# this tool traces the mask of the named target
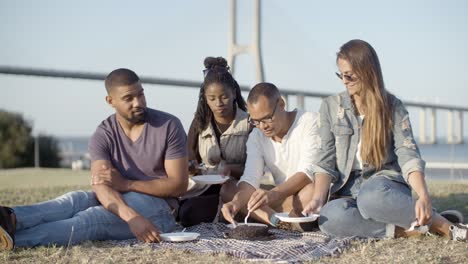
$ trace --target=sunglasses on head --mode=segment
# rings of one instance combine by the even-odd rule
[[[346,81],[353,82],[357,80],[359,78],[355,77],[349,75],[336,72],[335,71],[336,76],[340,79],[342,80],[345,79]]]

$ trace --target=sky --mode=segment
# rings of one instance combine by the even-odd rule
[[[316,92],[337,93],[345,89],[333,73],[337,71],[335,56],[340,46],[349,40],[358,38],[369,42],[376,50],[381,62],[386,88],[404,101],[446,104],[467,107],[468,95],[468,48],[468,1],[458,0],[370,1],[262,0],[262,23],[261,47],[264,64],[265,80],[274,83],[280,88]],[[129,1],[91,0],[69,1],[0,0],[0,65],[59,70],[93,72],[106,74],[119,67],[131,68],[141,76],[187,80],[202,82],[203,59],[207,56],[227,56],[230,0],[208,0],[186,1],[179,0]],[[0,109],[20,113],[33,124],[34,132],[58,136],[90,136],[100,122],[114,112],[105,102],[105,90],[103,81],[94,81],[22,76],[0,74]],[[144,84],[148,106],[171,113],[179,117],[187,130],[196,107],[198,89]],[[238,0],[238,42],[245,45],[251,41],[252,30],[253,1]],[[236,59],[235,77],[240,84],[250,86],[256,83],[253,56],[244,54]],[[445,134],[447,112],[437,113],[439,137]],[[306,106],[308,111],[318,111],[319,100],[308,100]],[[417,127],[420,112],[416,109],[410,109],[413,126]],[[464,124],[468,124],[468,114],[464,114]],[[294,102],[290,102],[289,108],[294,108]]]

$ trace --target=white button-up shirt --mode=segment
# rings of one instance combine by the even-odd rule
[[[313,161],[316,157],[320,146],[320,139],[318,135],[318,114],[310,112],[297,111],[296,118],[287,133],[282,139],[281,142],[277,142],[268,137],[266,137],[260,129],[256,128],[251,132],[247,141],[247,158],[244,173],[239,182],[245,182],[258,189],[266,167],[271,173],[274,179],[275,185],[279,185],[298,172],[303,172],[313,181]]]

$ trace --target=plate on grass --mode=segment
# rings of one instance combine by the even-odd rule
[[[160,234],[160,238],[164,241],[177,242],[191,241],[197,239],[200,235],[199,233],[191,232],[174,232],[172,233],[164,233]]]
[[[202,184],[221,184],[225,182],[229,179],[229,176],[220,175],[214,174],[210,175],[205,175],[193,176],[192,179],[194,181],[197,183]]]
[[[290,218],[289,213],[285,212],[281,213],[276,213],[275,216],[279,219],[284,222],[292,222],[296,223],[311,222],[315,221],[319,216],[319,214],[311,214],[307,216],[299,217],[291,217]]]
[[[258,223],[246,223],[248,224],[242,223],[238,223],[237,226],[245,226],[243,225],[251,226],[266,227],[268,226],[266,224]],[[236,227],[232,224],[228,224],[227,227],[231,229],[233,229]]]

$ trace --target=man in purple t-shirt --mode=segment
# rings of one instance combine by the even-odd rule
[[[0,248],[11,249],[14,245],[21,246],[31,246],[55,244],[64,245],[71,243],[75,244],[85,240],[117,240],[135,238],[144,242],[156,242],[160,240],[159,233],[172,231],[175,226],[174,212],[178,209],[177,199],[187,188],[188,181],[186,135],[179,119],[167,113],[147,108],[143,88],[138,77],[133,71],[126,69],[118,69],[113,71],[106,77],[105,84],[107,92],[106,101],[116,112],[101,123],[89,142],[89,150],[91,157],[91,181],[93,192],[77,191],[68,193],[53,200],[29,206],[19,206],[14,208],[0,207],[0,212],[9,216],[1,219],[0,238],[5,239]]]

